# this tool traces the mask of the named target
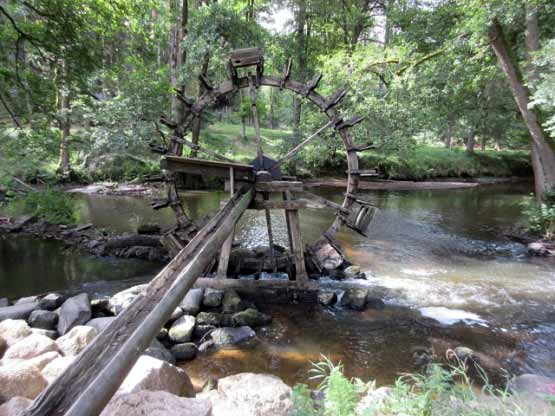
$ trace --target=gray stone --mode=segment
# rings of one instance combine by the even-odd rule
[[[318,300],[321,305],[326,306],[330,306],[336,303],[337,301],[337,294],[333,291],[320,291],[318,294]]]
[[[528,244],[527,249],[528,249],[528,253],[533,256],[547,256],[550,254],[550,250],[548,248],[544,243],[540,242],[533,242]]]
[[[185,315],[180,318],[174,322],[169,330],[168,335],[171,340],[176,343],[182,343],[190,341],[192,336],[196,321],[194,316],[189,315]]]
[[[168,363],[149,356],[142,355],[136,363],[116,392],[117,395],[124,394],[135,393],[142,390],[157,391],[163,391],[180,396],[190,397],[194,397],[195,393],[191,381],[184,370]]]
[[[234,326],[233,319],[233,314],[231,313],[224,313],[223,315],[222,313],[222,317],[221,321],[220,326],[225,327],[230,327]]]
[[[178,319],[186,313],[180,307],[176,307],[178,308],[175,308],[171,315],[169,319],[170,322],[172,322]]]
[[[272,319],[269,315],[262,313],[252,308],[250,308],[243,311],[234,314],[232,319],[235,326],[246,326],[253,327],[262,326],[266,325],[270,323]]]
[[[200,288],[191,288],[188,292],[183,300],[179,305],[185,314],[192,315],[196,315],[200,310],[204,294],[204,289]]]
[[[208,340],[203,342],[199,345],[198,350],[200,352],[205,352],[217,345],[212,340]]]
[[[38,296],[30,296],[26,297],[23,297],[18,299],[18,300],[13,304],[18,305],[26,303],[37,303],[39,300]]]
[[[195,338],[197,338],[201,339],[209,332],[217,328],[213,325],[199,325],[197,321],[197,323],[195,326],[193,334]]]
[[[238,312],[244,309],[242,301],[236,291],[232,289],[224,290],[224,294],[222,302],[222,308],[224,313],[233,313]]]
[[[64,302],[58,311],[59,320],[57,328],[59,335],[64,335],[75,326],[84,324],[91,319],[91,309],[88,295],[84,293],[79,295],[69,298]]]
[[[0,298],[0,307],[5,307],[9,306],[9,300],[6,298]]]
[[[474,351],[470,348],[463,346],[457,346],[454,350],[455,355],[459,360],[464,361],[468,359],[472,359],[474,355]]]
[[[95,328],[98,332],[99,333],[103,331],[115,318],[116,317],[103,317],[99,318],[96,318],[92,319],[85,323],[85,326],[89,326]]]
[[[55,310],[56,309],[62,305],[65,299],[65,297],[59,294],[53,293],[47,295],[40,299],[40,305],[41,309],[45,309],[51,311]]]
[[[222,290],[217,289],[207,288],[204,293],[203,301],[203,305],[207,307],[218,307],[221,305],[224,293],[224,291]]]
[[[144,355],[146,355],[160,360],[165,361],[173,365],[176,363],[174,356],[163,344],[156,339],[154,339],[149,347],[144,351]]]
[[[39,302],[23,302],[25,303],[20,303],[9,306],[4,307],[0,307],[0,321],[9,320],[7,319],[17,320],[21,319],[26,320],[33,311],[39,308]]]
[[[349,308],[355,310],[363,310],[365,307],[368,294],[368,290],[366,289],[352,288],[354,289],[347,289],[344,294],[341,300],[341,305]]]
[[[159,340],[163,340],[167,338],[168,336],[169,331],[168,330],[166,327],[162,327],[156,338]]]
[[[175,359],[175,360],[180,361],[186,361],[191,360],[195,358],[197,353],[197,346],[193,343],[183,343],[174,345],[171,349],[171,353]]]
[[[58,315],[54,312],[43,310],[34,310],[30,315],[27,321],[30,326],[36,328],[47,330],[52,330],[56,329],[56,325],[58,321]]]
[[[139,391],[135,393],[120,395],[115,397],[111,400],[103,411],[100,416],[212,416],[211,405],[209,401],[195,398],[187,398],[179,397],[163,391]]]
[[[20,416],[27,408],[31,406],[32,400],[22,397],[14,397],[8,401],[0,406],[0,416]]]
[[[250,339],[256,335],[254,331],[250,327],[246,326],[230,328],[218,328],[210,333],[210,337],[216,346],[220,346],[231,345]]]
[[[196,321],[197,325],[210,325],[217,326],[221,325],[222,315],[218,313],[208,312],[201,312],[196,316]]]
[[[217,389],[197,395],[197,398],[208,399],[212,404],[212,416],[289,416],[292,410],[292,389],[276,376],[264,374],[241,373],[219,379]]]

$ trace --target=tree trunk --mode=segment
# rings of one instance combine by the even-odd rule
[[[450,149],[452,146],[453,133],[454,123],[454,115],[453,113],[449,113],[447,119],[447,127],[444,138],[444,142],[446,147]]]
[[[544,192],[552,189],[555,185],[555,155],[538,120],[537,114],[534,109],[528,107],[530,101],[528,90],[522,81],[517,67],[511,60],[500,23],[495,18],[489,28],[489,38],[490,44],[496,55],[500,65],[509,82],[510,87],[522,117],[530,133],[532,166],[533,166],[535,181],[536,200],[541,202]],[[533,12],[529,12],[527,18],[527,36],[534,36],[534,25],[536,25],[535,36],[537,36],[537,15]]]
[[[466,138],[465,142],[466,148],[466,152],[469,154],[473,154],[476,142],[475,134],[473,130],[470,130]]]
[[[59,124],[61,132],[61,136],[59,152],[58,172],[63,176],[69,175],[71,168],[70,162],[69,141],[71,131],[71,122],[70,115],[71,105],[69,91],[69,86],[67,80],[67,75],[65,63],[62,63],[61,75],[61,79],[58,92],[59,96],[59,109],[60,111]]]
[[[180,0],[170,0],[170,11],[175,20],[175,24],[171,27],[170,36],[169,54],[170,56],[170,81],[173,89],[183,91],[185,86],[180,81],[180,73],[182,68],[186,61],[186,51],[183,46],[183,42],[187,34],[188,14],[188,0],[183,0],[179,9]],[[184,104],[178,99],[176,94],[172,94],[171,109],[172,118],[179,125],[183,124],[184,108]],[[177,13],[180,8],[180,14]]]
[[[297,73],[296,77],[299,82],[304,82],[306,77],[306,34],[305,29],[307,21],[306,4],[306,0],[298,0],[297,5],[297,9],[295,12],[295,53],[296,57]],[[302,102],[302,98],[295,95],[293,99],[293,144],[299,144],[301,137],[301,124]]]
[[[192,142],[196,145],[198,145],[200,138],[200,131],[202,122],[200,117],[195,117],[192,128]],[[201,74],[206,77],[207,75],[210,57],[208,50],[204,56],[203,60],[203,64],[201,70]],[[204,92],[204,87],[199,82],[199,88],[198,97],[200,98]],[[190,154],[191,157],[197,157],[197,151],[193,149]]]

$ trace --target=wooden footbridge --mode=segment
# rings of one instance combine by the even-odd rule
[[[369,148],[369,144],[354,144],[348,129],[362,120],[358,116],[345,121],[335,108],[345,96],[347,90],[340,90],[326,98],[315,92],[322,77],[318,74],[307,85],[290,79],[291,59],[287,63],[281,77],[264,75],[264,60],[260,49],[254,48],[233,52],[228,63],[229,79],[216,87],[203,77],[199,78],[206,92],[195,102],[185,97],[181,90],[178,95],[185,105],[184,124],[178,125],[163,117],[162,121],[173,129],[171,140],[166,146],[152,145],[153,150],[163,154],[162,163],[168,199],[154,202],[155,209],[170,207],[176,212],[177,226],[164,236],[163,243],[174,256],[168,265],[152,280],[148,286],[77,358],[34,402],[24,414],[28,416],[88,416],[98,415],[116,391],[136,361],[156,336],[194,283],[221,288],[250,285],[254,287],[269,287],[280,286],[305,290],[317,289],[318,283],[308,279],[305,253],[309,253],[315,267],[321,272],[337,266],[333,257],[338,255],[332,239],[342,224],[364,234],[373,213],[373,207],[356,196],[360,174],[366,173],[359,170],[357,153]],[[240,89],[248,89],[250,93],[258,153],[251,164],[242,164],[203,148],[185,138],[186,133],[206,108]],[[263,155],[256,101],[257,90],[261,85],[289,90],[318,106],[329,121],[276,161]],[[280,166],[293,159],[298,152],[327,129],[335,129],[344,144],[347,161],[347,186],[342,205],[305,191],[302,183],[281,173]],[[261,269],[276,270],[282,264],[289,264],[289,280],[261,280],[247,281],[228,278],[228,264],[232,248],[234,228],[246,209],[256,209],[265,211],[269,243],[269,258],[263,259]],[[180,202],[176,184],[177,176],[182,173],[226,178],[231,198],[201,229],[188,217]],[[307,207],[333,209],[336,213],[335,219],[317,242],[304,249],[298,211]],[[285,210],[290,250],[282,254],[275,251],[270,213],[274,209]],[[211,160],[183,156],[183,146],[191,147],[194,156],[199,152],[209,155]],[[202,277],[215,266],[214,259],[218,259],[216,277]],[[252,69],[255,74],[238,75],[246,69]]]

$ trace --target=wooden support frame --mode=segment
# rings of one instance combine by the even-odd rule
[[[174,172],[178,172],[219,177],[228,178],[229,174],[229,168],[233,167],[236,180],[253,182],[254,178],[253,167],[249,165],[235,163],[221,162],[203,159],[187,158],[167,155],[161,161],[162,168]]]
[[[295,192],[299,192],[303,191],[303,186],[302,182],[284,181],[273,181],[269,182],[255,182],[255,190],[258,192],[283,192],[288,191]]]
[[[308,276],[306,270],[306,266],[304,258],[304,246],[302,240],[298,210],[285,210],[285,213],[287,222],[290,245],[290,250],[294,258],[295,263],[296,279],[299,286],[303,286],[307,284],[308,280]],[[287,191],[282,195],[286,201],[292,201],[293,199],[292,193]]]
[[[313,78],[306,86],[302,93],[303,97],[307,98],[309,95],[311,93],[317,88],[322,78],[322,74],[321,73],[317,73]]]
[[[216,254],[236,223],[251,201],[254,195],[252,187],[241,189],[166,267],[154,278],[143,292],[108,325],[60,376],[37,397],[30,408],[24,411],[24,416],[96,416],[101,412],[142,353],[150,344],[175,309]]]
[[[230,257],[234,238],[235,226],[229,236],[225,241],[222,246],[222,247],[219,259],[217,273],[216,277],[219,279],[223,279],[227,278],[227,274]],[[229,167],[230,197],[234,197],[233,196],[235,192],[234,177],[234,171],[233,167]]]

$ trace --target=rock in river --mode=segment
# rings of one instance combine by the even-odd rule
[[[222,302],[222,308],[224,313],[231,313],[238,312],[244,309],[242,301],[236,291],[232,289],[227,289],[229,290],[225,290]]]
[[[193,288],[188,291],[183,300],[179,305],[184,312],[185,313],[191,315],[196,315],[200,310],[203,299],[204,293],[204,289],[200,288]]]
[[[31,327],[43,329],[48,330],[55,330],[58,319],[58,315],[54,312],[43,310],[34,310],[30,315],[27,321]]]
[[[27,302],[15,304],[10,306],[0,307],[0,321],[4,321],[9,319],[16,320],[23,319],[27,319],[31,313],[35,310],[39,308],[39,303],[36,301],[30,301],[32,302]]]
[[[330,306],[336,303],[337,299],[337,294],[333,291],[320,291],[318,294],[318,300],[321,305],[326,306]]]
[[[159,341],[156,339],[154,339],[149,347],[144,351],[144,355],[146,355],[160,360],[165,361],[175,366],[176,361],[173,354]]]
[[[146,284],[134,286],[123,291],[117,293],[109,299],[109,309],[112,313],[116,315],[129,305],[147,286]]]
[[[36,334],[31,334],[13,345],[8,349],[4,355],[3,359],[28,359],[36,357],[45,353],[58,350],[55,342],[51,339],[45,336]]]
[[[212,390],[206,393],[201,393],[196,397],[209,400],[212,405],[212,416],[288,416],[292,409],[292,389],[276,376],[264,374],[241,373],[220,379],[217,390]]]
[[[69,298],[64,302],[58,311],[59,319],[57,328],[60,335],[64,335],[75,326],[84,324],[91,319],[91,308],[89,298],[87,294],[84,293],[79,295]]]
[[[168,333],[169,337],[173,342],[178,343],[182,343],[190,341],[192,336],[196,321],[194,316],[184,315],[173,323]]]
[[[197,353],[197,346],[193,343],[183,343],[181,344],[176,344],[171,348],[171,352],[177,361],[183,361],[190,360],[194,359]]]
[[[93,326],[75,326],[66,334],[55,341],[60,351],[66,356],[77,355],[88,346],[97,335],[98,331]]]
[[[135,393],[121,395],[113,398],[108,404],[100,416],[205,416],[212,416],[210,401],[200,399],[179,397],[163,391],[140,391]]]
[[[138,360],[121,385],[116,394],[124,394],[135,393],[142,390],[157,391],[165,391],[179,396],[194,397],[194,390],[191,381],[185,371],[164,361],[143,355]]]
[[[344,294],[341,300],[342,305],[354,310],[364,310],[366,303],[366,299],[368,295],[368,289],[352,288],[354,289],[347,289]]]
[[[217,326],[221,325],[222,315],[218,313],[208,312],[201,312],[196,316],[196,321],[197,325],[210,325]]]
[[[12,344],[13,345],[22,339],[32,334],[31,328],[28,325],[25,320],[14,320],[11,319],[0,322],[0,336],[3,338],[9,348]]]
[[[232,318],[234,325],[239,326],[247,326],[252,327],[263,326],[269,324],[272,320],[271,316],[267,315],[256,310],[257,309],[249,308],[245,310],[234,314]]]
[[[210,333],[210,337],[214,344],[214,345],[219,346],[232,345],[254,337],[256,334],[250,327],[246,326],[231,328],[218,328],[214,330]]]
[[[53,293],[52,293],[45,296],[39,301],[41,309],[52,311],[58,308],[58,307],[62,305],[63,301],[65,300],[64,296],[59,294]]]
[[[0,366],[0,402],[6,401],[14,397],[23,397],[29,399],[35,399],[47,385],[46,381],[39,370],[35,366],[24,361],[19,361]]]
[[[203,301],[203,305],[207,307],[218,307],[221,305],[224,293],[223,290],[208,288],[206,288],[204,294]]]

